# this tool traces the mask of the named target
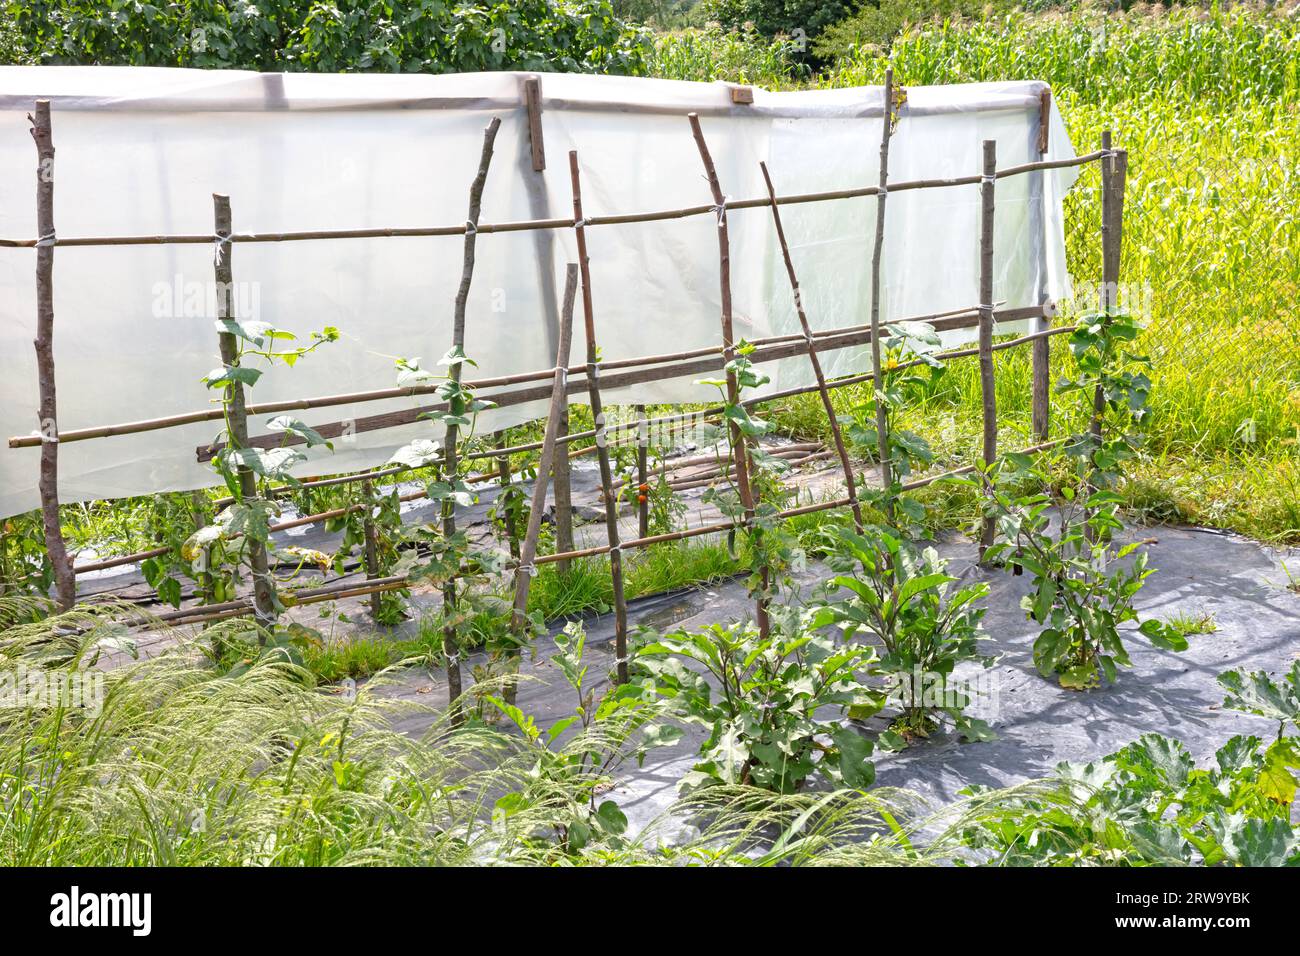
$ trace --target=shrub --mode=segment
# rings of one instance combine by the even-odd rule
[[[270,71],[348,72],[353,71],[441,73],[515,69],[560,72],[636,73],[649,46],[648,35],[617,18],[607,0],[525,0],[509,3],[449,4],[434,0],[403,6],[380,0],[319,0],[306,4],[280,0],[248,0],[235,6],[209,0],[155,6],[123,0],[7,0],[5,8],[36,60],[43,63],[231,68]]]

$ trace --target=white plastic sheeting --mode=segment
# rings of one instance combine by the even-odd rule
[[[55,218],[58,237],[210,233],[214,191],[231,196],[235,232],[453,225],[464,220],[485,126],[493,115],[503,120],[483,200],[482,222],[571,216],[567,151],[579,150],[586,216],[679,208],[712,202],[685,114],[699,112],[724,191],[732,200],[765,195],[758,161],[767,161],[779,193],[807,193],[876,183],[883,95],[880,87],[780,93],[755,90],[753,105],[733,106],[726,85],[556,74],[541,77],[546,172],[533,172],[520,75],[281,75],[140,68],[0,67],[0,238],[35,239],[35,152],[25,115],[38,97],[51,99],[56,150]],[[396,357],[419,357],[430,367],[450,346],[452,305],[462,266],[461,236],[236,244],[232,255],[238,313],[300,334],[337,325],[343,339],[263,376],[251,395],[260,402],[390,387]],[[219,362],[212,298],[213,248],[205,244],[57,248],[55,259],[55,353],[61,430],[196,411],[213,399],[199,380]],[[717,344],[720,292],[714,215],[642,224],[594,226],[588,230],[598,339],[606,361]],[[571,229],[479,235],[465,349],[486,376],[552,367],[558,290],[576,249]],[[891,181],[979,174],[983,139],[997,139],[1000,168],[1036,160],[1041,82],[911,88],[889,154]],[[893,193],[888,197],[882,314],[889,319],[977,305],[979,191],[969,186]],[[809,318],[820,329],[867,322],[875,198],[862,198],[782,207]],[[1011,309],[1066,295],[1061,200],[1076,174],[1065,169],[1001,179],[997,187],[995,298]],[[215,438],[217,422],[62,445],[59,489],[64,502],[213,485],[211,468],[196,461],[195,448]],[[31,434],[37,423],[34,251],[0,247],[0,433]],[[798,331],[798,324],[767,208],[729,211],[736,335],[752,338]],[[340,472],[384,462],[395,448],[433,428],[423,423],[356,434],[298,468],[302,475]],[[37,506],[37,448],[0,449],[0,515]],[[692,384],[693,377],[607,393],[606,403],[712,401],[717,390]],[[313,426],[430,402],[426,397],[301,412]],[[806,357],[766,365],[774,390],[812,382]],[[865,348],[827,354],[828,372],[839,375],[869,367]],[[1052,107],[1048,159],[1074,156],[1064,125]],[[495,412],[480,428],[495,428],[543,413],[539,403]],[[573,359],[583,354],[580,324]]]

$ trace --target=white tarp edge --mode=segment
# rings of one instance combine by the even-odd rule
[[[0,67],[0,238],[35,238],[35,151],[25,118],[36,98],[51,99],[56,150],[55,221],[59,237],[212,232],[214,191],[230,195],[236,232],[449,225],[463,221],[486,122],[503,119],[481,213],[485,222],[569,216],[568,150],[579,150],[587,216],[677,208],[711,202],[685,113],[699,112],[724,191],[732,200],[765,194],[758,161],[767,161],[779,193],[803,193],[875,183],[883,97],[880,87],[782,93],[754,90],[754,104],[734,107],[725,84],[550,74],[541,78],[546,172],[533,173],[520,73],[443,76],[260,74],[142,68]],[[452,304],[462,268],[460,236],[236,244],[232,261],[239,313],[303,335],[330,324],[344,336],[289,368],[269,369],[251,394],[260,402],[383,388],[394,384],[394,358],[420,357],[431,366],[450,346]],[[59,247],[55,267],[55,341],[60,427],[65,430],[197,410],[212,399],[199,380],[219,362],[212,299],[212,246]],[[716,220],[708,215],[646,224],[592,227],[588,232],[599,343],[606,361],[709,346],[720,340]],[[486,377],[553,366],[556,291],[576,254],[571,229],[542,233],[481,234],[469,306],[466,350]],[[1035,161],[1041,82],[913,88],[890,149],[892,181],[979,173],[982,140],[996,139],[1001,167]],[[973,306],[978,301],[978,186],[894,193],[888,199],[882,311],[886,319]],[[785,206],[783,215],[810,320],[819,329],[867,322],[874,198]],[[1061,203],[1077,172],[1067,169],[999,180],[994,298],[1013,309],[1067,296]],[[193,453],[218,431],[211,423],[62,445],[59,494],[66,502],[212,485],[215,475]],[[0,247],[0,433],[29,435],[37,425],[34,251]],[[751,338],[797,332],[798,326],[768,209],[729,212],[736,333]],[[357,434],[299,468],[302,475],[341,472],[383,462],[400,444],[432,433],[426,423]],[[37,506],[37,448],[0,449],[0,516]],[[690,378],[607,393],[606,403],[711,401],[717,393]],[[413,399],[301,412],[313,426],[412,406]],[[766,365],[774,390],[812,382],[805,358]],[[867,349],[848,349],[825,357],[831,375],[867,368]],[[1048,159],[1074,156],[1064,125],[1052,106]],[[493,429],[543,413],[538,404],[503,410],[479,426]]]

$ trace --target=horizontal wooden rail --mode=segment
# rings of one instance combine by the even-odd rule
[[[602,389],[610,389],[716,372],[722,368],[722,356],[711,352],[705,357],[687,360],[671,366],[632,369],[601,376]],[[315,429],[322,438],[333,439],[346,433],[354,434],[413,424],[430,414],[447,410],[444,402],[316,425]],[[751,362],[759,364],[806,355],[808,344],[801,335],[792,341],[786,336],[776,343],[758,346],[749,356]],[[541,384],[513,391],[481,393],[477,397],[493,402],[498,409],[543,400],[551,394],[549,385]],[[864,345],[871,341],[870,328],[863,326],[828,334],[816,341],[819,353]],[[303,444],[305,439],[283,433],[273,433],[250,438],[247,445],[265,449]],[[951,318],[935,320],[931,323],[937,330],[944,331],[973,327],[978,323],[978,316],[965,313]],[[1041,306],[998,313],[1000,322],[1044,314]],[[201,462],[212,460],[225,444],[218,442],[196,448],[196,459]],[[583,381],[571,379],[565,383],[569,395],[581,394],[587,388]],[[771,399],[772,395],[764,395],[755,400]]]
[[[245,409],[249,415],[273,414],[434,394],[443,384],[439,382],[435,384],[380,389],[280,401],[249,404]],[[62,444],[79,441],[147,432],[223,419],[224,411],[219,405],[210,408],[144,420],[60,431],[56,439]],[[600,364],[600,372],[652,366],[721,354],[721,345],[680,352],[620,360]],[[468,380],[461,384],[474,390],[550,381],[555,369],[544,369],[510,375]],[[978,314],[974,306],[961,309],[895,320],[887,324],[903,322],[942,322],[950,319],[973,318]],[[778,345],[804,341],[803,335],[780,335],[753,340],[755,346]],[[869,326],[857,325],[814,332],[814,339],[819,340],[869,329]],[[42,441],[41,435],[10,436],[8,443],[10,448],[39,447]],[[1024,317],[1041,315],[1040,310],[1032,308],[999,313],[999,321],[1010,321]],[[586,378],[586,365],[568,367],[567,376]],[[962,325],[947,325],[940,328],[966,327]]]
[[[392,576],[356,582],[341,582],[316,588],[281,593],[281,598],[287,607],[299,606],[409,587],[412,583],[407,576]],[[203,623],[250,614],[254,609],[246,598],[234,601],[179,610],[133,620],[127,623],[144,626]],[[639,549],[738,529],[748,524],[751,519],[742,518],[707,524],[681,530],[627,540],[620,543],[621,550]],[[849,497],[841,497],[784,510],[773,516],[766,516],[764,520],[791,518],[851,506]],[[611,550],[608,544],[534,557],[533,564],[538,565],[605,555]],[[975,471],[975,466],[971,465],[912,481],[902,486],[904,490],[913,490]],[[1062,438],[1022,449],[1020,454],[1035,454],[1063,444],[1067,439]],[[503,569],[509,570],[514,566],[508,563]]]
[[[465,235],[466,223],[425,227],[385,227],[230,234],[229,241],[240,243],[266,243],[342,239],[417,238]],[[217,240],[212,233],[52,238],[45,245],[70,247],[211,244]],[[717,206],[705,204],[658,211],[586,217],[585,227],[656,222],[716,214]],[[1088,154],[1068,159],[1032,162],[998,170],[995,175],[1000,179],[1036,171],[1065,168],[1095,162],[1114,155],[1114,150],[1099,150]],[[477,224],[477,233],[507,233],[575,228],[575,220],[570,217]],[[859,187],[776,197],[776,205],[793,205],[874,196],[880,194],[880,186]],[[975,185],[982,182],[982,175],[906,181],[888,185],[888,192]],[[769,196],[726,202],[726,210],[768,208],[774,204]],[[35,248],[40,239],[0,239],[0,248]]]
[[[608,424],[605,429],[607,436],[612,437],[622,431],[638,430],[644,427],[711,418],[723,413],[722,405],[695,411]],[[116,557],[76,567],[75,574],[81,574],[127,565],[169,553],[170,548],[159,548]],[[330,486],[399,474],[413,469],[405,466],[367,472],[303,483],[303,487]],[[993,344],[995,352],[1074,331],[1072,327],[1062,326]],[[538,441],[466,455],[466,460],[486,460],[539,449],[542,443]],[[819,390],[816,384],[789,389],[745,400],[741,404],[746,408]],[[345,514],[346,510],[336,509],[293,520],[293,524],[272,526],[272,531],[314,523]],[[860,384],[873,379],[870,372],[827,381],[830,389]],[[977,355],[977,347],[938,353],[935,358],[946,360]],[[597,432],[593,429],[558,437],[558,443],[594,438]],[[466,479],[471,482],[486,481],[493,477],[489,472]],[[924,364],[923,359],[903,363],[899,368],[917,367]],[[573,457],[592,452],[592,447],[569,453]],[[402,500],[416,500],[424,495],[417,492]],[[230,504],[233,499],[219,499],[214,505]]]

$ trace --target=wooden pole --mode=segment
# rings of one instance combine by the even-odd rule
[[[373,514],[374,505],[372,481],[368,479],[362,482],[363,509],[364,564],[368,578],[377,578],[379,574],[377,530]],[[370,606],[372,619],[378,622],[381,611],[382,593],[377,591],[371,594]]]
[[[578,266],[570,263],[567,269],[551,398],[533,491],[529,519],[515,575],[515,591],[512,616],[512,627],[521,645],[527,637],[526,611],[532,576],[535,572],[536,551],[547,491],[548,477],[553,465],[562,409],[567,403],[567,371],[572,341],[573,314],[578,282]],[[512,683],[505,688],[507,700],[513,702],[516,686]]]
[[[646,405],[640,404],[635,407],[639,423],[638,428],[636,461],[637,473],[637,495],[638,529],[640,537],[647,537],[649,533],[648,474],[648,459],[649,427],[646,421]]]
[[[882,294],[882,282],[881,275],[888,187],[888,160],[894,110],[893,72],[891,67],[886,69],[883,92],[884,100],[881,141],[879,153],[879,184],[876,196],[876,227],[871,266],[871,301],[870,306],[872,369],[874,385],[878,451],[885,514],[888,521],[894,521],[893,483],[887,409],[883,395],[882,362],[880,340],[880,305]]]
[[[261,243],[378,238],[418,238],[462,235],[467,231],[464,222],[445,226],[413,227],[383,227],[282,232],[231,233],[230,243]],[[147,245],[203,245],[212,243],[212,235],[200,234],[68,237],[53,242],[57,246],[97,247]],[[587,227],[666,221],[715,214],[715,206],[707,204],[664,210],[587,217]],[[477,233],[510,233],[570,229],[575,225],[571,218],[537,218],[526,220],[479,224]],[[879,194],[878,186],[865,186],[778,197],[780,205],[793,205],[867,197]],[[998,170],[996,174],[999,179],[1037,171],[1081,166],[1102,159],[1102,153],[1094,152],[1065,159],[1033,162]],[[971,176],[903,181],[890,184],[889,189],[895,192],[923,189],[960,187],[980,184],[981,177]],[[770,205],[770,200],[765,197],[734,200],[727,204],[729,210],[762,208]],[[41,240],[0,238],[0,248],[36,248]]]
[[[1112,132],[1108,128],[1102,132],[1101,147],[1107,155],[1101,162],[1102,194],[1102,283],[1099,295],[1099,311],[1110,315],[1119,309],[1119,285],[1122,250],[1122,221],[1127,162],[1127,153],[1120,151],[1112,151]],[[1099,384],[1094,390],[1093,411],[1089,429],[1093,445],[1093,470],[1095,470],[1095,457],[1104,438],[1103,425],[1106,400],[1103,387]],[[1087,489],[1089,496],[1098,489],[1090,474]],[[1090,524],[1087,529],[1087,537],[1090,542],[1096,541],[1096,535]]]
[[[993,294],[995,199],[996,140],[984,140],[983,145],[983,163],[984,175],[981,187],[980,265],[979,280],[980,312],[979,337],[979,358],[982,407],[983,441],[982,455],[985,466],[991,466],[997,456],[997,418],[993,350],[994,323]],[[986,514],[981,523],[979,559],[983,563],[985,552],[994,542],[995,522]]]
[[[481,213],[482,196],[493,155],[495,139],[502,121],[494,116],[484,131],[480,160],[476,175],[471,184],[465,236],[463,246],[463,270],[454,303],[453,326],[453,350],[464,353],[467,303],[472,281],[476,255],[477,224]],[[442,585],[444,624],[443,641],[451,716],[454,724],[462,722],[464,716],[458,703],[462,693],[462,681],[455,618],[457,603],[456,579],[450,576]],[[453,487],[458,482],[460,465],[458,454],[459,428],[454,422],[446,426],[443,459],[443,479]],[[440,508],[444,538],[449,541],[456,533],[455,502],[453,496],[449,495],[442,500]],[[449,378],[457,385],[461,384],[463,364],[458,361],[450,365]]]
[[[564,552],[573,550],[574,546],[572,488],[571,483],[571,474],[567,456],[561,454],[556,456],[553,463],[552,478],[556,545],[557,551]],[[557,439],[562,442],[568,439],[570,434],[570,417],[567,401],[559,413]],[[559,563],[559,570],[563,573],[570,569],[570,563],[566,560]]]
[[[1032,347],[1031,419],[1033,436],[1040,442],[1048,440],[1050,429],[1051,370],[1050,363],[1050,337],[1044,337],[1035,341]],[[1046,213],[1046,170],[1034,174],[1038,184],[1037,222],[1041,233],[1038,239],[1044,251],[1040,258],[1040,291],[1042,304],[1047,305],[1045,290],[1046,278],[1046,235],[1045,231]],[[1037,147],[1040,160],[1045,156],[1048,148],[1051,98],[1050,89],[1041,93]],[[1034,331],[1043,331],[1051,327],[1052,310],[1045,308],[1042,318],[1036,323]]]
[[[285,596],[286,603],[295,606],[334,600],[409,587],[411,582],[404,574],[375,580],[356,582],[336,582],[320,587],[288,592]],[[205,607],[177,610],[128,621],[132,625],[146,626],[214,620],[246,614],[252,609],[244,599]],[[747,520],[742,518],[629,540],[622,543],[623,549],[639,549],[711,534],[723,533],[745,525]],[[837,498],[785,510],[771,516],[771,520],[783,520],[799,516],[848,507],[848,498]],[[903,491],[915,490],[974,470],[975,466],[971,465],[908,482],[900,486]],[[553,554],[534,557],[535,564],[553,563],[563,558],[572,559],[597,556],[607,553],[608,545],[600,545],[563,555]],[[1067,439],[1058,439],[1040,445],[1022,449],[1021,454],[1031,454],[1062,445]]]
[[[729,365],[735,357],[731,280],[729,234],[726,201],[697,114],[691,112],[688,117],[716,207],[717,223],[723,352],[724,365]],[[733,420],[730,424],[730,435],[735,461],[736,481],[740,499],[747,521],[752,521],[756,504],[750,481],[749,445],[746,437]],[[765,564],[761,571],[761,593],[757,603],[756,616],[761,639],[766,639],[770,629],[766,592],[769,586],[769,570]],[[739,389],[735,372],[727,371],[725,376],[728,405],[736,405],[739,401]]]
[[[314,409],[435,393],[443,387],[439,385],[413,386],[282,401],[248,404],[246,410],[249,415],[276,414],[287,411]],[[224,410],[218,407],[144,420],[63,431],[58,434],[59,444],[92,439],[140,433],[225,418]],[[674,368],[645,368],[696,358],[720,356],[722,348],[718,346],[675,353],[603,362],[602,371],[613,369],[639,369],[638,373],[620,378],[620,385],[638,384],[690,374]],[[813,332],[823,351],[866,344],[870,337],[870,325],[856,325]],[[890,326],[902,321],[932,322],[945,329],[977,326],[977,309],[965,309],[910,317],[885,323],[882,332],[888,332]],[[552,370],[548,369],[462,382],[468,388],[480,389],[551,380]],[[756,361],[767,361],[765,349],[777,348],[771,359],[797,354],[799,348],[779,348],[805,340],[803,334],[756,338],[751,343],[758,348]],[[493,394],[500,404],[517,404],[537,399],[537,390],[529,389],[521,397],[506,393]],[[1000,313],[999,319],[1008,321],[1041,315],[1039,306]],[[39,447],[41,436],[11,436],[7,443],[10,448]],[[371,472],[371,478],[383,477],[406,470],[405,466]],[[406,424],[418,421],[418,414],[435,409],[422,407],[399,423]],[[569,376],[585,375],[585,366],[570,367]],[[703,371],[718,367],[715,361],[695,365]],[[284,438],[277,435],[266,439],[278,445]],[[204,446],[207,457],[199,460],[209,460],[214,447]],[[549,394],[549,384],[541,387],[544,396]],[[309,486],[320,487],[323,483],[317,482]],[[571,382],[572,390],[581,387]]]
[[[39,238],[36,245],[36,334],[34,342],[37,364],[39,398],[40,460],[38,484],[46,549],[54,575],[56,601],[61,610],[69,610],[76,601],[75,577],[60,526],[58,487],[58,439],[56,379],[53,346],[54,320],[54,301],[53,280],[55,232],[54,217],[54,149],[49,100],[37,100],[34,115],[28,117],[38,156],[37,174],[36,209]]]
[[[235,319],[233,289],[232,244],[227,240],[233,230],[229,196],[214,194],[215,234],[217,238],[215,262],[217,320]],[[254,540],[249,543],[249,559],[254,591],[254,605],[258,623],[264,628],[273,627],[276,617],[276,600],[274,583],[271,578],[265,541]],[[237,448],[249,448],[246,402],[242,383],[233,380],[227,387],[229,399],[227,413],[231,443]],[[239,366],[239,347],[235,334],[221,331],[219,337],[221,360],[226,367]],[[245,502],[258,498],[257,480],[252,470],[242,465],[236,468],[241,497]],[[265,643],[266,635],[264,630],[259,636],[259,643]]]
[[[502,501],[503,512],[502,517],[512,558],[518,561],[520,550],[517,523],[513,512],[502,499],[511,489],[511,472],[508,454],[501,454],[496,457],[497,473],[499,485],[498,501]],[[494,444],[497,450],[503,449],[509,440],[507,430],[499,430],[494,435]]]
[[[618,499],[614,487],[606,435],[602,401],[599,388],[599,357],[594,320],[593,295],[581,195],[581,184],[577,150],[569,152],[569,160],[576,241],[583,298],[583,314],[586,344],[586,374],[589,402],[596,431],[595,441],[604,500],[614,605],[616,682],[621,685],[628,683],[627,613],[618,518]]]
[[[846,489],[857,533],[861,534],[863,530],[863,517],[858,499],[853,469],[817,351],[811,327],[805,311],[800,288],[777,204],[773,201],[772,210],[774,225],[792,290],[795,308],[807,342],[809,358],[832,433],[837,454],[840,460],[846,483]],[[759,162],[769,196],[775,200],[775,190],[766,163]]]

